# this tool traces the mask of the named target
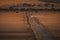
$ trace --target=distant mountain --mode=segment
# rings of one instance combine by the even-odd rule
[[[41,1],[45,2],[56,3],[60,3],[60,0],[38,0]]]

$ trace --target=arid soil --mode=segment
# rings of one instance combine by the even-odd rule
[[[33,32],[29,27],[29,24],[27,23],[26,14],[22,12],[17,13],[15,12],[0,12],[0,39],[2,40],[36,40],[35,37],[34,33]],[[43,11],[39,11],[41,12],[31,12],[32,16],[31,14],[30,17],[36,17],[38,19],[39,23],[43,25],[43,26],[46,30],[47,31],[48,31],[51,36],[52,34],[52,38],[55,40],[60,40],[60,12],[55,12],[51,11],[53,12]],[[7,6],[16,5],[22,3],[35,4],[40,4],[40,3],[44,4],[46,2],[43,2],[35,0],[0,0],[0,7],[3,6],[1,7]],[[60,4],[57,5],[56,3],[55,7],[60,8]],[[28,11],[28,13],[29,13],[29,12]],[[9,39],[7,39],[7,38],[8,38]],[[16,38],[17,39],[15,39],[15,38]]]
[[[21,13],[9,12],[3,13],[5,12],[1,13],[0,14],[0,32],[28,32],[29,25],[27,25],[26,16],[26,14],[25,13]],[[60,36],[60,31],[59,33],[60,29],[60,13],[59,15],[60,12],[37,12],[39,13],[35,12],[31,12],[32,15],[30,16],[33,17],[31,16],[36,17],[39,21],[44,27],[52,36],[54,39],[59,40]]]
[[[60,29],[60,13],[59,15],[60,12],[42,12],[38,13],[33,13],[33,17],[36,17],[45,28],[53,37],[55,40],[60,40],[60,31],[59,33]]]
[[[28,25],[25,17],[26,15],[23,13],[18,13],[12,12],[8,12],[6,13],[0,13],[0,40],[36,40],[36,39],[33,32],[29,27],[29,23]]]
[[[0,0],[0,6],[11,5],[13,5],[23,3],[35,4],[42,3],[46,3],[44,2],[40,2],[37,0]]]

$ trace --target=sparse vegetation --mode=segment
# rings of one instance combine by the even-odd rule
[[[50,4],[47,3],[46,4],[38,4],[38,5],[35,5],[35,4],[32,5],[32,4],[23,3],[23,4],[21,4],[18,6],[18,4],[17,5],[12,5],[12,6],[10,6],[8,8],[6,7],[5,8],[0,7],[0,13],[1,11],[31,11],[32,12],[32,11],[35,11],[36,12],[36,11],[60,11],[60,9],[58,9],[57,10],[54,8],[54,4],[51,4],[51,7],[49,7]],[[44,7],[42,5],[44,5]],[[50,9],[49,9],[50,8]]]

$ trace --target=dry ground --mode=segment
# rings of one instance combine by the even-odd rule
[[[8,13],[8,12],[4,13],[0,13],[0,32],[27,32],[29,30],[26,30],[30,27],[27,25],[27,22],[25,16],[27,16],[23,13],[19,13],[11,12]],[[59,15],[60,12],[42,12],[34,13],[33,11],[32,16],[36,17],[39,21],[44,27],[52,36],[55,40],[60,40],[60,13]]]
[[[45,28],[53,37],[54,38],[56,39],[54,40],[60,40],[60,13],[59,15],[60,12],[41,12],[39,13],[33,13],[33,16],[36,17]]]

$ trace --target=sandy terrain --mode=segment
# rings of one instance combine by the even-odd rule
[[[5,12],[1,13],[0,14],[0,32],[27,32],[29,30],[27,30],[29,27],[29,25],[28,25],[25,17],[26,15],[22,13],[9,12],[3,13]],[[45,27],[48,32],[50,32],[50,33],[53,37],[53,38],[57,39],[56,40],[60,38],[60,13],[59,15],[60,12],[39,12],[37,13],[32,13],[32,16],[37,18],[41,24]],[[14,5],[22,3],[26,3],[33,4],[43,3],[44,5],[44,2],[40,2],[36,0],[0,0],[0,6],[4,6],[8,5],[6,6],[10,5]],[[60,8],[59,4],[56,6],[54,7],[59,7]]]
[[[59,27],[60,25],[60,14],[57,12],[47,12],[43,13],[45,12],[41,12],[39,13],[33,13],[33,16],[37,17],[38,20],[39,18],[40,23],[41,23],[47,27],[49,28],[49,25],[51,28],[51,26],[55,27]]]
[[[28,28],[27,21],[25,19],[25,14],[21,13],[23,14],[17,13],[19,14],[15,13],[0,13],[0,32],[22,32],[26,30],[28,31],[27,28]]]
[[[27,23],[25,16],[25,14],[21,13],[9,12],[5,13],[0,13],[0,40],[36,40],[35,36],[32,30],[30,29],[28,24]]]
[[[44,27],[52,36],[55,40],[60,40],[60,16],[59,12],[41,12],[39,13],[33,13],[33,17],[36,17],[39,21]]]
[[[0,6],[3,5],[13,5],[22,3],[26,3],[33,4],[43,3],[45,2],[40,2],[36,0],[0,0]]]
[[[27,32],[29,30],[26,30],[30,27],[27,25],[26,17],[25,19],[26,14],[21,13],[9,12],[10,13],[7,12],[5,13],[0,13],[0,32]],[[60,31],[59,33],[60,29],[60,13],[59,15],[60,12],[42,12],[34,13],[33,11],[32,16],[37,18],[39,21],[44,27],[52,36],[52,37],[56,39],[56,40],[59,39],[60,35]]]

